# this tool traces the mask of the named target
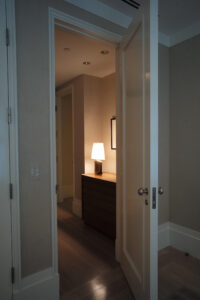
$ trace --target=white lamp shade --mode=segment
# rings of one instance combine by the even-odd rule
[[[105,156],[104,145],[103,143],[93,143],[92,154],[91,153],[91,158],[97,160],[105,160]]]

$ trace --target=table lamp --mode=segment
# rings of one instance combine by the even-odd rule
[[[95,174],[100,175],[102,174],[102,160],[105,160],[105,156],[104,145],[103,143],[93,143],[91,158],[95,160]]]

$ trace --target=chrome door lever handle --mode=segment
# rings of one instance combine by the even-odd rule
[[[139,188],[138,191],[139,196],[140,195],[144,195],[144,194],[148,195],[148,188]]]

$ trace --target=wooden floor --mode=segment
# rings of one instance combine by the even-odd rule
[[[200,260],[197,259],[190,256],[187,256],[182,252],[170,247],[160,250],[159,257],[159,300],[200,300]]]
[[[59,254],[60,290],[60,300],[104,300],[108,299],[115,300],[134,300],[127,283],[121,270],[119,265],[114,258],[114,243],[105,236],[87,226],[78,218],[71,213],[71,201],[69,200],[58,206],[58,232]],[[200,261],[175,249],[169,247],[159,252],[159,300],[200,300]]]
[[[58,232],[59,254],[60,289],[60,300],[66,300],[104,300],[108,299],[115,300],[134,300],[125,278],[119,266],[114,257],[114,242],[102,234],[85,225],[82,220],[74,216],[71,212],[71,205],[70,201],[66,201],[64,204],[58,205]]]

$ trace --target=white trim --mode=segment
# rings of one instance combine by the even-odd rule
[[[120,39],[121,41],[121,36],[109,31],[74,17],[63,12],[49,7],[48,13],[49,11],[49,69],[50,103],[50,114],[49,118],[50,126],[50,158],[51,180],[51,210],[52,244],[52,264],[54,272],[57,273],[58,269],[58,257],[57,234],[57,200],[55,188],[56,184],[56,150],[55,113],[55,52],[54,29],[55,21],[57,25],[59,20],[60,21],[79,27],[78,30],[89,30],[91,34],[98,35],[102,36],[104,43],[106,38],[108,43],[111,39],[117,45]],[[73,204],[73,208],[75,213],[80,216],[82,212],[81,207],[81,203],[80,199],[74,199]]]
[[[129,28],[128,27],[133,19],[129,16],[97,0],[71,0],[63,0],[65,1],[81,8],[89,12],[105,19],[113,23],[125,28]]]
[[[21,260],[20,227],[20,216],[19,193],[19,177],[18,138],[18,111],[17,88],[17,76],[16,53],[16,37],[15,14],[15,0],[6,0],[7,22],[7,26],[9,30],[8,62],[8,72],[9,94],[9,105],[12,110],[12,121],[10,125],[10,172],[11,182],[13,185],[13,194],[14,198],[11,204],[12,228],[12,245],[13,265],[15,268],[15,273],[16,277],[15,283],[15,287],[20,284],[21,274]]]
[[[92,34],[97,35],[99,35],[103,37],[103,41],[105,39],[111,40],[112,40],[117,43],[121,40],[122,36],[118,34],[102,28],[103,27],[100,27],[82,20],[74,17],[61,11],[59,11],[53,8],[49,8],[49,14],[55,18],[53,19],[57,19],[56,24],[58,24],[57,20],[64,22],[73,26],[79,27],[80,31],[82,29],[88,31]]]
[[[159,224],[158,233],[158,250],[164,249],[165,248],[169,246],[170,244],[170,224],[171,223],[168,222],[164,223],[160,225]]]
[[[184,227],[173,223],[170,223],[170,242],[171,246],[180,250],[184,252],[188,252],[191,255],[199,259],[200,259],[200,232],[198,232],[189,228]]]
[[[159,33],[159,43],[165,46],[170,47],[170,37],[167,35],[160,32]]]
[[[69,85],[63,87],[57,91],[56,92],[56,97],[63,97],[71,94],[72,98],[72,132],[72,136],[73,142],[72,140],[73,148],[73,162],[75,161],[75,154],[74,147],[75,149],[74,142],[74,88],[73,84],[69,84]],[[62,186],[62,184],[58,182],[59,186],[59,191],[61,196],[58,202],[61,202],[66,198],[75,196],[75,187],[76,183],[75,172],[75,164],[73,163],[73,183],[71,188],[71,186],[65,187],[67,186]],[[60,159],[59,161],[62,165],[62,154]],[[68,190],[72,191],[71,196],[69,194],[67,191]],[[59,109],[58,108],[57,114],[59,113]],[[60,170],[61,168],[61,166],[60,165]],[[62,101],[62,99],[59,100]]]
[[[48,268],[48,269],[42,271],[26,277],[22,279],[20,289],[15,289],[13,293],[13,300],[45,300],[43,299],[50,300],[58,300],[59,298],[59,278],[58,274],[55,273],[52,268]]]
[[[76,28],[72,27],[69,25],[64,24],[59,22],[55,22],[55,26],[56,25],[63,29],[63,31],[69,30],[67,31],[73,31],[82,35],[84,35],[88,37],[90,37],[97,40],[107,42],[105,43],[110,43],[111,45],[115,45],[116,43],[111,40],[100,38],[97,34],[97,36],[92,34],[88,32],[84,32]]]
[[[190,26],[183,29],[184,30],[179,31],[176,33],[169,36],[161,32],[159,32],[159,43],[165,46],[170,47],[174,46],[185,41],[194,37],[200,34],[200,21],[198,21]]]
[[[72,205],[72,210],[75,215],[81,218],[82,216],[82,203],[81,199],[75,198],[73,198]]]
[[[159,250],[160,250],[169,246],[171,246],[184,252],[188,252],[191,255],[199,259],[200,259],[200,232],[193,230],[189,228],[178,225],[174,223],[168,222],[163,224],[159,225]]]
[[[73,196],[73,184],[69,185],[64,185],[59,188],[61,188],[62,200],[62,201],[67,198],[72,198]]]
[[[147,262],[150,263],[150,300],[158,300],[158,257],[157,253],[158,249],[158,204],[154,210],[152,207],[152,189],[156,187],[156,193],[158,189],[158,17],[157,19],[158,11],[158,0],[150,0],[150,16],[149,14],[150,21],[150,73],[150,187],[150,199],[149,203],[150,207],[150,247],[150,261]]]
[[[173,46],[178,44],[195,36],[200,34],[200,21],[199,21],[188,27],[183,30],[182,30],[171,36],[170,37],[170,46]]]

